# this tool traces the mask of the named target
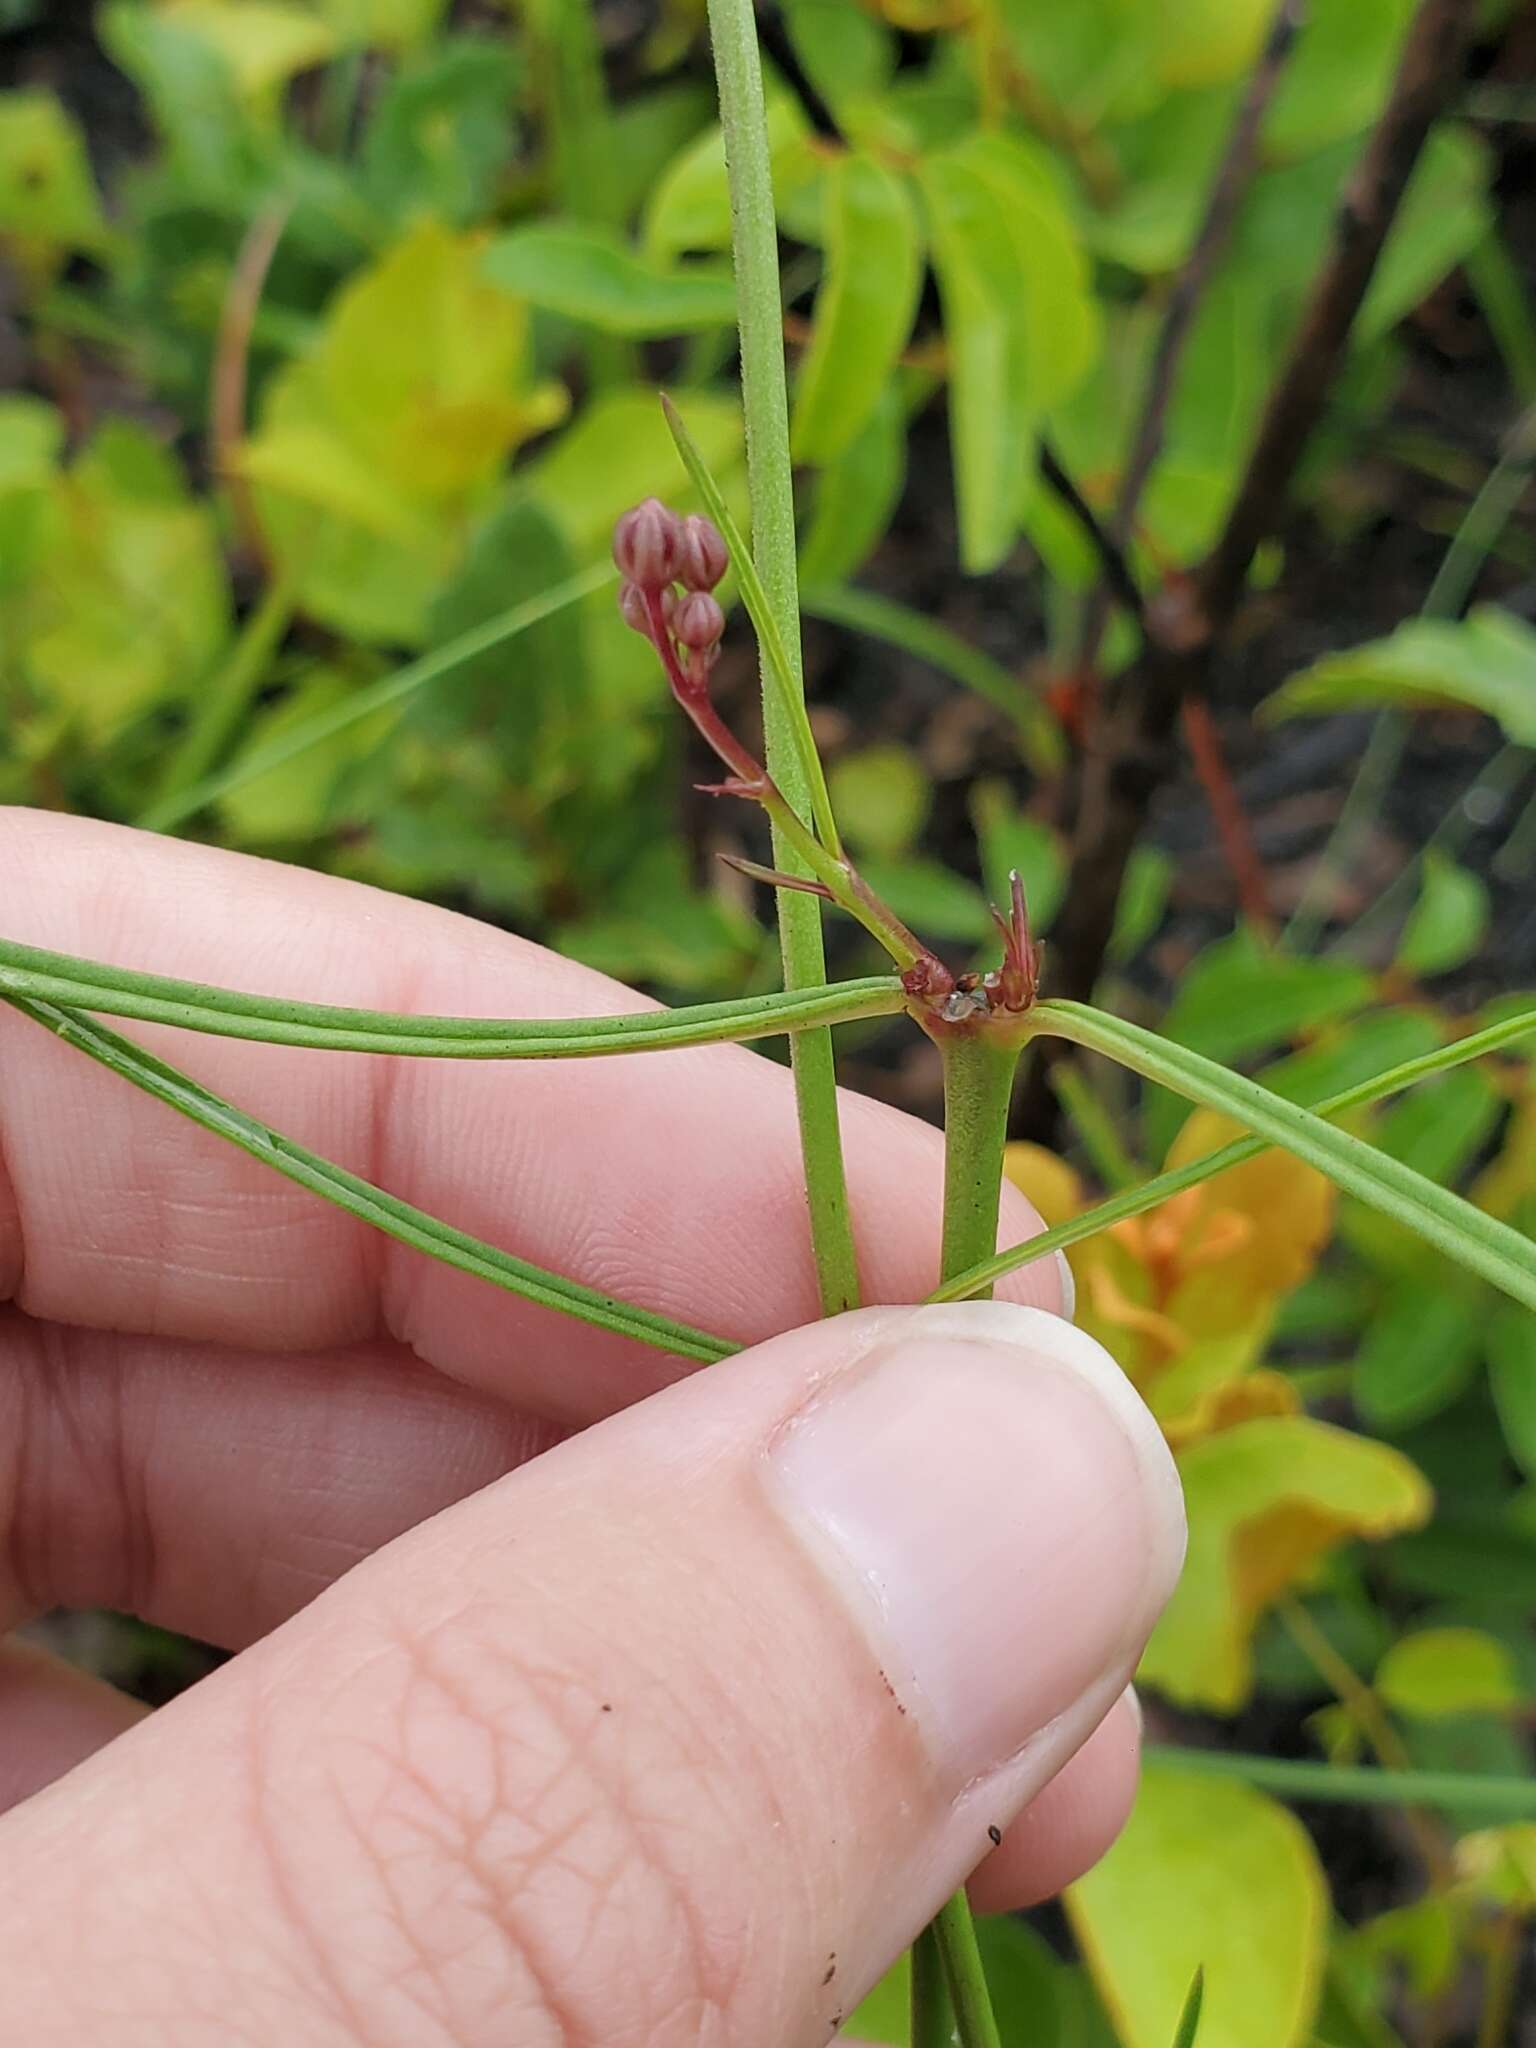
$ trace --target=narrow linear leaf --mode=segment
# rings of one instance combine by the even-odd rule
[[[926,1299],[933,1301],[963,1300],[988,1288],[1014,1270],[1096,1234],[1125,1219],[1143,1213],[1231,1167],[1243,1164],[1270,1148],[1270,1139],[1251,1137],[1234,1142],[1187,1165],[1159,1175],[977,1265],[944,1284]],[[1509,1045],[1536,1030],[1536,1009],[1516,1011],[1478,1032],[1396,1066],[1315,1105],[1314,1115],[1337,1115],[1378,1100]]]
[[[1202,1964],[1196,1968],[1175,2033],[1172,2048],[1192,2048],[1197,2035],[1204,1995],[1204,1969]]]
[[[493,283],[535,305],[634,340],[663,337],[729,325],[735,318],[735,289],[729,271],[712,266],[662,268],[637,255],[617,233],[599,227],[549,222],[522,226],[496,239],[485,252],[482,272]]]
[[[1101,1053],[1205,1107],[1218,1110],[1321,1171],[1346,1192],[1409,1229],[1453,1260],[1527,1306],[1536,1308],[1536,1247],[1509,1227],[1395,1159],[1248,1079],[1142,1028],[1078,1003],[1048,1002],[1033,1012],[1034,1027]]]
[[[1338,1765],[1212,1749],[1152,1744],[1143,1751],[1144,1760],[1203,1774],[1235,1778],[1290,1799],[1366,1805],[1445,1806],[1497,1820],[1536,1819],[1536,1779],[1488,1774],[1389,1769],[1384,1767]]]
[[[792,426],[792,446],[795,460],[819,464],[834,460],[854,441],[870,416],[910,334],[917,307],[922,268],[918,218],[904,179],[863,151],[838,157],[829,169],[824,186],[826,270],[816,299],[812,339],[799,375]]]
[[[285,733],[281,739],[152,806],[133,821],[143,829],[167,832],[236,789],[407,697],[598,591],[613,580],[616,572],[606,563],[591,568],[428,653]]]
[[[895,977],[875,977],[819,988],[674,1009],[661,1009],[601,1017],[534,1020],[412,1015],[269,998],[105,965],[0,939],[0,993],[221,1036],[270,1043],[401,1056],[472,1059],[570,1058],[741,1041],[897,1012],[905,1000]]]
[[[1013,725],[1023,756],[1038,776],[1049,779],[1064,767],[1068,751],[1059,723],[1040,697],[990,656],[944,626],[909,607],[875,593],[847,586],[839,588],[814,588],[802,593],[802,609],[809,615],[888,642],[976,692],[1001,712]]]
[[[13,995],[5,997],[17,1010],[146,1093],[300,1185],[398,1241],[524,1299],[674,1354],[712,1363],[739,1348],[727,1340],[620,1301],[530,1263],[459,1230],[315,1154],[253,1118],[117,1034],[66,1008]]]
[[[820,757],[805,709],[803,698],[766,591],[749,546],[674,404],[664,396],[662,402],[666,420],[683,462],[709,514],[725,540],[741,592],[762,652],[765,681],[772,685],[786,730],[792,735],[796,760],[808,788],[814,828],[829,852],[840,859],[842,850]]]

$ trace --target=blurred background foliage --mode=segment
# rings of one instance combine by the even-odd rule
[[[728,200],[700,0],[0,0],[0,797],[181,831],[435,898],[522,931],[675,1001],[773,985],[767,904],[713,856],[751,847],[752,825],[691,790],[699,766],[602,574],[614,517],[646,492],[688,500],[654,394],[665,383],[728,492],[743,495]],[[1100,558],[1037,462],[1043,439],[1103,519],[1115,506],[1157,345],[1274,10],[1269,0],[787,0],[762,12],[783,252],[811,691],[847,841],[894,908],[966,966],[989,950],[987,902],[1017,865],[1046,938],[1065,889],[1075,776],[1100,681],[1133,655],[1134,628],[1096,609]],[[1310,1102],[1493,1019],[1536,974],[1536,579],[1528,488],[1533,461],[1536,47],[1529,10],[1489,0],[1386,245],[1281,541],[1266,547],[1218,695],[1217,758],[1164,789],[1127,876],[1099,998]],[[1078,1249],[1079,1314],[1142,1388],[1179,1454],[1191,1508],[1191,1563],[1142,1674],[1158,1731],[1253,1754],[1527,1777],[1536,1672],[1536,1326],[1291,1160],[1270,1154]],[[1536,1830],[1446,1797],[1408,1808],[1284,1807],[1256,1786],[1158,1763],[1124,1841],[1067,1907],[986,1932],[1005,2010],[1034,2043],[1164,2048],[1196,1962],[1205,1964],[1210,2048],[1362,2047],[1530,2039]],[[1198,302],[1127,554],[1145,586],[1171,591],[1217,536],[1413,15],[1411,0],[1313,0],[1263,118],[1257,167]],[[1373,1141],[1527,1229],[1536,1221],[1536,1077],[1513,1055],[1461,1070],[1354,1122]],[[1054,1147],[1023,1130],[1009,1169],[1051,1221],[1229,1134],[1091,1062],[1057,1070]],[[936,1074],[887,1024],[846,1033],[849,1078],[922,1114],[937,1113]],[[79,1639],[92,1660],[158,1696],[191,1668],[176,1643],[96,1622]],[[1264,885],[1257,913],[1211,806],[1235,802]],[[738,626],[719,669],[721,696],[750,721],[753,654]],[[860,2017],[871,2038],[902,2039],[894,1978]],[[835,934],[839,971],[872,967],[858,934]]]

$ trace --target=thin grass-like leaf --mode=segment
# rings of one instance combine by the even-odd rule
[[[1144,1761],[1204,1774],[1237,1778],[1283,1798],[1334,1803],[1393,1806],[1443,1806],[1496,1823],[1536,1819],[1536,1779],[1492,1774],[1405,1770],[1279,1758],[1206,1748],[1151,1744],[1143,1750]]]
[[[465,1059],[577,1058],[747,1040],[893,1013],[903,1008],[902,987],[896,977],[871,977],[820,988],[691,1006],[606,1016],[532,1020],[413,1015],[261,997],[222,988],[124,969],[0,939],[0,994],[255,1042],[404,1056]]]
[[[1164,1173],[1114,1196],[1075,1217],[956,1276],[927,1298],[932,1301],[958,1300],[982,1293],[1012,1271],[1088,1238],[1127,1218],[1142,1214],[1178,1194],[1258,1155],[1276,1141],[1264,1136],[1240,1139],[1180,1168]],[[1337,1115],[1379,1100],[1504,1047],[1536,1031],[1535,1006],[1387,1071],[1313,1106],[1314,1117]]]
[[[1536,1247],[1516,1231],[1410,1167],[1248,1079],[1154,1033],[1082,1004],[1051,1000],[1031,1013],[1035,1028],[1103,1054],[1200,1105],[1225,1114],[1317,1169],[1348,1193],[1412,1231],[1467,1270],[1475,1273],[1526,1306],[1536,1309]]]
[[[147,830],[168,831],[241,786],[291,761],[302,753],[380,711],[393,706],[484,653],[517,637],[545,619],[612,583],[617,572],[606,563],[587,570],[442,645],[390,675],[352,693],[345,700],[301,722],[265,747],[151,805],[132,822]]]
[[[728,1340],[623,1302],[494,1247],[414,1207],[270,1128],[104,1026],[60,1006],[8,994],[13,1007],[138,1088],[293,1181],[396,1240],[525,1299],[662,1350],[712,1363],[739,1348]]]
[[[1196,1967],[1175,2032],[1172,2048],[1194,2048],[1203,2003],[1204,1983],[1204,1965]]]

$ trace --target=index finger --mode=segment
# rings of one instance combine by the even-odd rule
[[[277,1129],[467,1231],[616,1296],[750,1344],[818,1313],[791,1083],[784,1068],[742,1047],[711,1047],[579,1062],[461,1063],[331,1053],[214,1039],[139,1025],[130,1034]],[[8,1010],[0,1015],[0,1292],[34,1315],[99,1328],[272,1349],[310,1349],[391,1335],[451,1375],[564,1421],[590,1421],[688,1369],[631,1341],[569,1322],[397,1245],[125,1086]],[[611,1014],[642,1001],[605,977],[476,921],[336,878],[92,822],[10,810],[0,814],[0,862],[10,881],[6,927],[16,939],[130,966],[270,995],[421,1013],[541,1016]],[[927,1124],[847,1094],[842,1119],[866,1297],[891,1302],[917,1300],[936,1282],[943,1141]],[[1015,1275],[1011,1297],[1061,1308],[1059,1264],[1046,1260]],[[1006,1187],[1001,1243],[1014,1243],[1041,1227],[1025,1200]]]

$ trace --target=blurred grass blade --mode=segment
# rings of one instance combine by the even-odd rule
[[[253,1118],[107,1028],[61,1006],[12,995],[5,997],[16,1009],[141,1090],[295,1182],[399,1242],[525,1299],[673,1354],[711,1363],[740,1348],[726,1340],[620,1301],[537,1266],[464,1233],[315,1154]]]
[[[1143,1752],[1145,1762],[1171,1765],[1182,1771],[1237,1778],[1283,1798],[1349,1804],[1451,1808],[1460,1813],[1482,1815],[1491,1823],[1536,1820],[1536,1779],[1480,1773],[1395,1769],[1273,1757],[1198,1747],[1151,1744]]]
[[[1221,1112],[1316,1168],[1349,1194],[1412,1231],[1447,1256],[1530,1308],[1536,1308],[1536,1246],[1508,1226],[1401,1162],[1246,1078],[1154,1033],[1086,1005],[1051,1000],[1031,1013],[1035,1028],[1103,1054],[1204,1107]]]
[[[765,676],[771,680],[786,729],[792,734],[795,755],[807,788],[815,831],[828,851],[841,859],[842,850],[822,765],[793,668],[752,552],[673,402],[663,396],[664,414],[681,458],[711,518],[726,542],[743,600],[760,645]]]
[[[167,832],[237,788],[284,765],[317,744],[395,704],[612,582],[616,573],[607,563],[595,566],[440,646],[283,734],[282,739],[146,808],[133,822],[144,829]]]
[[[0,939],[0,993],[231,1038],[321,1049],[420,1057],[479,1059],[576,1058],[747,1040],[893,1013],[903,1007],[904,995],[896,977],[872,977],[805,991],[785,992],[682,1008],[564,1019],[521,1019],[414,1015],[270,998],[100,964]]]
[[[888,642],[976,692],[1004,715],[1013,727],[1024,758],[1037,775],[1048,778],[1059,774],[1067,761],[1067,748],[1059,723],[1039,696],[999,663],[954,632],[901,603],[856,587],[812,589],[802,594],[802,609],[809,615]]]
[[[1171,2048],[1193,2048],[1198,2029],[1204,1993],[1204,1965],[1197,1968],[1191,1982],[1175,2033]]]
[[[927,1298],[932,1301],[964,1299],[981,1292],[1012,1271],[1082,1241],[1119,1222],[1155,1208],[1172,1197],[1260,1154],[1276,1141],[1263,1137],[1250,1137],[1236,1141],[1182,1167],[1167,1172],[1112,1197],[1077,1216],[956,1276]],[[1314,1116],[1332,1116],[1374,1102],[1497,1050],[1536,1031],[1535,1007],[1515,1013],[1482,1030],[1390,1069],[1314,1106]]]

